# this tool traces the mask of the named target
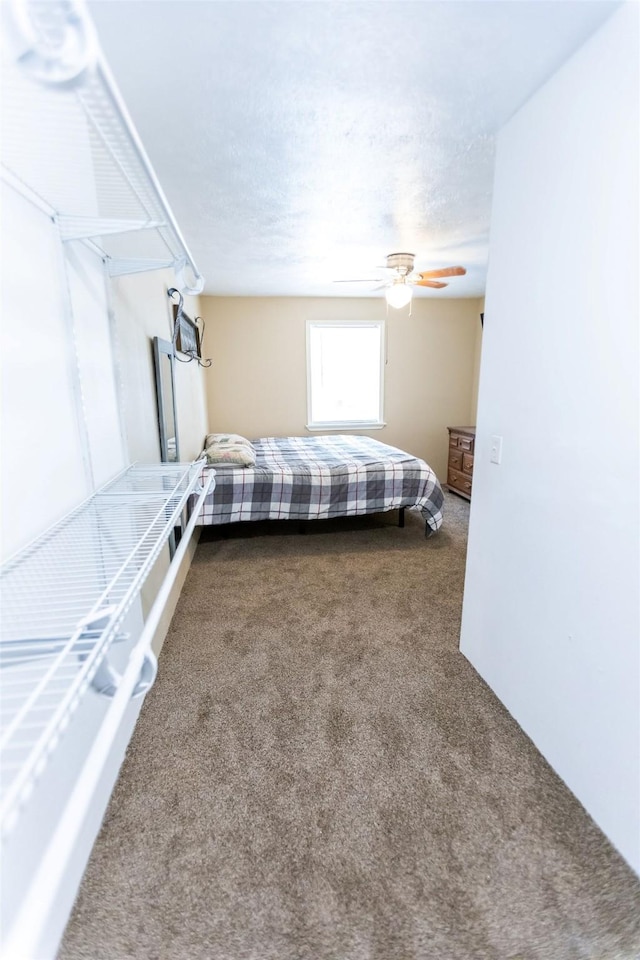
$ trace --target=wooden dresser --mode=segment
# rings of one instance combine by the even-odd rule
[[[475,438],[475,426],[463,426],[461,427],[448,427],[449,435],[449,450],[447,484],[450,490],[468,499],[471,499]]]

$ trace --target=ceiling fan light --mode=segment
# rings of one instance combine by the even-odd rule
[[[399,309],[407,305],[412,300],[412,288],[404,282],[399,283],[395,283],[386,289],[385,295],[388,305],[396,309]]]

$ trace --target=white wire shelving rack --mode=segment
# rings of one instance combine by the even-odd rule
[[[135,465],[128,468],[0,568],[1,623],[0,628],[0,690],[1,698],[0,773],[0,835],[8,836],[79,704],[92,688],[107,696],[115,695],[120,677],[109,667],[107,655],[112,644],[122,638],[120,626],[193,494],[206,495],[202,481],[202,463],[186,464]],[[134,695],[144,694],[155,678],[155,657],[148,651]]]
[[[171,267],[176,271],[177,285],[185,294],[198,294],[205,284],[194,261],[99,48],[91,18],[81,0],[7,0],[1,5],[5,40],[2,75],[3,101],[2,177],[46,212],[57,223],[63,243],[83,242],[103,258],[110,277]]]

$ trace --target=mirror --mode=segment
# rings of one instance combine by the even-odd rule
[[[175,393],[174,366],[175,360],[171,342],[155,337],[154,342],[154,355],[161,458],[161,462],[179,462],[179,455]]]

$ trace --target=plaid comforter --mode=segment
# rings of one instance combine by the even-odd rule
[[[321,519],[381,512],[407,507],[419,508],[431,532],[437,531],[442,523],[443,493],[437,478],[427,463],[400,450],[365,436],[325,435],[310,437],[262,438],[252,442],[257,458],[255,467],[206,467],[215,471],[215,487],[204,502],[201,518],[202,524],[221,524],[230,522],[271,519]]]

